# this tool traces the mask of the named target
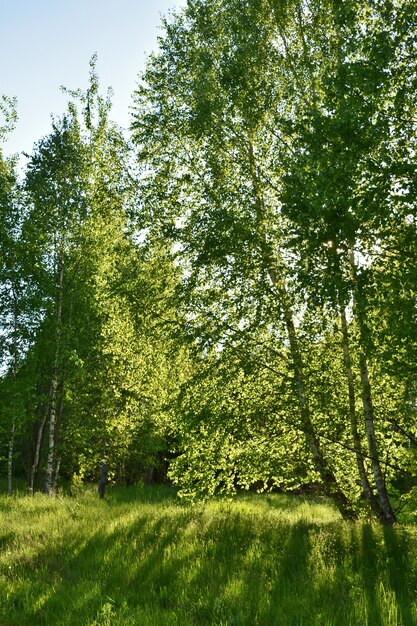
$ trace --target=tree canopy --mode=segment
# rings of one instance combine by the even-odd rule
[[[0,172],[3,250],[1,275],[4,409],[0,426],[5,435],[9,477],[14,464],[27,474],[31,490],[44,481],[48,492],[55,492],[59,476],[93,478],[105,459],[113,481],[137,481],[166,468],[183,495],[200,496],[246,489],[313,489],[332,498],[344,518],[353,519],[368,509],[384,524],[395,523],[397,498],[412,488],[416,465],[416,443],[417,269],[415,186],[417,4],[412,0],[358,2],[327,0],[189,0],[186,9],[165,20],[159,51],[151,56],[136,89],[130,139],[111,120],[111,92],[103,97],[92,57],[88,90],[68,91],[68,111],[53,123],[51,133],[36,144],[21,182],[11,161],[2,159]],[[13,101],[3,100],[4,135],[14,119]]]

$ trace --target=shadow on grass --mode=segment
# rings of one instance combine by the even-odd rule
[[[415,551],[415,541],[411,542],[410,537],[403,529],[395,529],[391,527],[386,527],[383,529],[386,554],[387,569],[391,588],[394,592],[399,610],[399,623],[406,624],[416,624],[413,620],[413,613],[411,608],[413,599],[415,601],[417,589],[417,581],[416,562],[412,563],[410,557]]]
[[[69,537],[62,528],[62,540],[40,547],[31,561],[18,563],[10,576],[15,576],[16,586],[8,598],[10,612],[8,625],[55,626],[128,626],[135,624],[142,626],[352,626],[411,626],[416,623],[417,548],[405,529],[382,528],[368,524],[327,523],[322,525],[302,520],[294,523],[232,509],[213,511],[174,506],[175,492],[125,494],[109,491],[108,501],[97,506],[97,514],[102,516],[102,523],[87,536],[75,533]],[[109,510],[114,517],[106,517]]]
[[[369,523],[362,526],[362,540],[355,552],[356,555],[360,554],[360,561],[357,559],[356,566],[359,571],[365,593],[368,620],[372,624],[382,624],[382,620],[381,605],[378,597],[380,592],[381,556],[381,546],[377,544],[377,537],[372,527]]]
[[[51,626],[56,624],[71,626],[92,623],[103,607],[107,606],[112,614],[127,606],[133,613],[136,606],[166,608],[167,589],[175,582],[176,573],[185,567],[184,559],[188,556],[166,559],[166,552],[178,542],[188,523],[187,515],[174,518],[160,515],[156,521],[148,514],[131,519],[131,515],[120,519],[110,531],[97,532],[86,542],[81,540],[70,547],[67,556],[58,549],[54,551],[48,550],[38,556],[36,569],[45,588],[50,588],[54,592],[45,595],[43,601],[32,610],[28,622],[34,626],[40,624]],[[97,617],[97,624],[108,623]]]

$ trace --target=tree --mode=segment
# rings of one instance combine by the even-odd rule
[[[32,321],[36,320],[36,330],[21,371],[32,375],[30,393],[35,399],[26,436],[30,491],[44,479],[46,493],[54,493],[60,471],[69,478],[74,474],[92,479],[104,456],[108,462],[110,479],[134,481],[155,465],[165,451],[173,427],[166,407],[168,393],[174,393],[182,377],[182,365],[186,358],[183,350],[175,354],[166,330],[176,313],[167,307],[165,294],[173,290],[177,277],[175,266],[162,249],[144,242],[141,237],[135,184],[129,146],[120,129],[110,120],[111,94],[101,96],[93,57],[91,61],[90,82],[87,91],[68,91],[70,98],[67,113],[53,123],[52,132],[36,145],[28,165],[24,182],[25,200],[22,230],[30,288],[36,296],[36,306],[32,310]]]
[[[1,358],[0,381],[3,396],[2,407],[3,428],[8,441],[7,464],[8,492],[12,492],[14,450],[17,431],[22,422],[22,389],[18,382],[18,369],[23,358],[30,328],[25,302],[25,280],[22,274],[22,254],[20,237],[21,225],[21,211],[20,193],[16,170],[16,158],[4,158],[1,145],[0,148],[0,307],[1,317],[0,354]],[[0,102],[0,112],[4,118],[4,122],[0,129],[0,140],[4,141],[13,129],[17,118],[16,111],[16,100],[3,96]]]
[[[270,19],[268,6],[259,3],[241,13],[234,4],[229,6],[212,3],[203,7],[196,3],[190,7],[184,18],[169,28],[163,51],[147,75],[152,84],[137,94],[137,102],[151,110],[138,117],[133,127],[137,134],[137,142],[144,145],[144,157],[152,156],[152,185],[163,189],[164,177],[168,182],[168,207],[183,208],[177,196],[185,197],[187,207],[181,216],[184,223],[176,230],[191,268],[188,284],[193,288],[193,298],[204,302],[204,307],[216,306],[219,290],[222,295],[217,317],[236,326],[252,319],[252,326],[265,313],[263,323],[271,326],[280,343],[288,341],[293,371],[293,388],[299,407],[299,421],[318,473],[345,516],[355,515],[324,454],[309,411],[305,385],[304,365],[293,310],[296,296],[291,287],[284,256],[285,224],[280,218],[279,203],[270,203],[268,196],[271,192],[264,183],[261,166],[269,161],[270,133],[264,138],[269,116],[268,98],[273,98],[270,85],[259,91],[263,79],[257,67],[271,67],[266,58]],[[223,324],[219,324],[217,341],[225,341]],[[149,137],[158,137],[157,148],[149,146]],[[182,131],[179,139],[169,136],[169,130]],[[192,66],[194,79],[190,79],[189,70]],[[238,252],[245,246],[245,257]],[[236,39],[246,43],[238,47]]]
[[[368,502],[382,522],[391,523],[396,519],[388,497],[380,453],[384,428],[372,401],[370,360],[373,356],[367,326],[368,308],[365,290],[369,261],[380,234],[375,221],[380,209],[377,200],[385,195],[388,178],[375,176],[375,159],[380,159],[380,149],[395,140],[386,113],[395,92],[395,72],[400,71],[406,84],[412,72],[396,56],[396,46],[402,43],[413,15],[401,2],[398,8],[373,3],[362,8],[353,1],[340,6],[331,2],[297,2],[213,0],[192,3],[166,27],[160,54],[152,57],[141,86],[135,94],[136,114],[132,127],[142,168],[141,184],[154,234],[174,240],[184,273],[183,303],[192,333],[204,350],[214,345],[221,349],[235,341],[251,342],[260,328],[268,331],[268,345],[288,358],[299,423],[318,477],[345,517],[356,516],[352,498],[353,486],[359,479]],[[341,472],[342,449],[336,458],[325,442],[332,436],[334,408],[326,406],[326,396],[318,409],[316,402],[320,394],[320,371],[311,374],[309,363],[315,348],[336,324],[340,327],[339,362],[342,357],[346,383],[343,398],[345,416],[344,433],[352,454],[349,475]],[[368,207],[366,185],[372,179],[375,199]],[[356,396],[362,398],[362,420],[358,421]],[[316,315],[322,324],[310,323]],[[368,475],[368,458],[373,470]]]
[[[83,154],[80,138],[80,129],[73,112],[69,111],[68,115],[54,125],[52,133],[39,142],[27,168],[25,187],[28,206],[24,228],[24,234],[35,270],[34,281],[38,290],[43,321],[39,330],[44,334],[43,346],[45,350],[43,357],[46,361],[44,366],[48,381],[47,385],[48,441],[48,455],[46,469],[45,490],[52,493],[59,464],[56,452],[56,441],[65,393],[65,370],[66,326],[70,324],[72,301],[71,285],[76,269],[73,264],[74,252],[79,244],[82,224],[86,216],[87,208],[83,191]],[[36,449],[35,458],[40,453]]]

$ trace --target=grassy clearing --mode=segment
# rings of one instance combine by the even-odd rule
[[[109,489],[107,498],[101,502],[92,490],[73,497],[50,499],[45,496],[0,496],[0,626],[134,626],[186,626],[191,625],[246,626],[401,626],[417,625],[417,528],[412,526],[384,529],[368,523],[345,524],[329,505],[306,498],[283,496],[244,496],[231,503],[220,502],[194,506],[181,504],[169,489]]]

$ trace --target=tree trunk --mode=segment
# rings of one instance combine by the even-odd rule
[[[17,409],[16,396],[17,366],[18,366],[18,292],[16,286],[15,280],[12,280],[12,287],[13,309],[13,367],[12,373],[13,377],[13,390],[12,413],[12,419],[11,432],[9,440],[8,451],[7,476],[8,494],[11,495],[13,488],[13,463],[14,445],[16,429],[16,413]]]
[[[57,480],[58,482],[60,468],[61,462],[61,456],[59,456],[56,462],[52,479],[52,487],[51,491],[52,493],[56,493],[57,485]]]
[[[62,321],[63,289],[63,269],[62,256],[60,254],[58,276],[58,287],[56,317],[55,340],[55,348],[54,359],[52,368],[50,412],[48,440],[48,452],[45,483],[45,492],[51,495],[53,494],[53,479],[54,473],[55,451],[56,424],[57,420],[57,397],[59,369],[59,363],[61,343]]]
[[[351,502],[343,492],[337,480],[335,475],[324,456],[312,421],[306,395],[304,369],[303,361],[301,353],[285,282],[281,272],[277,269],[276,254],[274,255],[268,242],[265,224],[266,208],[257,172],[254,152],[252,144],[249,139],[248,144],[248,153],[257,217],[263,263],[280,304],[284,319],[290,345],[295,385],[295,391],[299,407],[300,420],[307,444],[311,452],[314,466],[323,483],[326,494],[332,498],[344,519],[357,519],[357,514]]]
[[[64,384],[62,380],[60,386],[60,391],[59,400],[56,417],[55,430],[55,450],[59,444],[60,435],[60,431],[62,416],[64,401]],[[53,470],[52,487],[52,493],[55,493],[59,476],[60,467],[61,463],[61,454],[57,459]]]
[[[326,493],[332,498],[339,510],[343,518],[352,520],[357,518],[357,513],[349,500],[342,490],[338,482],[334,473],[330,467],[321,450],[319,440],[315,432],[314,426],[312,422],[305,392],[304,369],[300,350],[291,311],[284,305],[284,316],[289,339],[293,365],[296,391],[300,412],[300,416],[306,440],[312,454],[314,466],[319,474],[324,486]],[[281,293],[281,299],[285,304],[286,293]]]
[[[384,513],[378,500],[373,491],[368,478],[364,461],[365,457],[363,453],[361,440],[358,430],[358,424],[356,411],[355,390],[354,380],[350,350],[349,337],[345,308],[341,305],[340,310],[340,314],[342,333],[342,341],[345,370],[348,386],[349,408],[350,427],[354,446],[356,462],[362,486],[363,492],[372,510],[379,521],[384,523]]]
[[[361,294],[359,293],[354,253],[351,249],[349,258],[354,288],[353,289],[353,301],[356,320],[358,325],[360,341],[360,348],[359,367],[361,383],[361,393],[365,422],[369,453],[370,458],[379,501],[383,514],[383,523],[390,525],[396,522],[396,517],[391,505],[386,488],[385,478],[382,471],[375,432],[374,419],[374,412],[368,366],[365,350],[365,343],[363,339],[364,333],[364,326],[360,303]]]
[[[15,416],[13,416],[12,426],[11,431],[8,448],[7,480],[8,488],[8,494],[11,495],[13,488],[13,460],[14,444],[16,425]]]
[[[384,523],[391,525],[396,522],[396,517],[391,505],[386,488],[385,478],[382,472],[375,433],[374,424],[374,411],[371,394],[371,388],[369,380],[368,366],[365,356],[362,354],[360,358],[360,371],[362,387],[362,401],[365,418],[365,425],[368,441],[368,445],[378,496],[384,515]]]
[[[40,454],[44,429],[48,415],[49,407],[49,403],[45,408],[43,416],[41,421],[39,425],[36,439],[34,455],[33,462],[30,470],[29,481],[29,490],[32,495],[34,494],[34,487],[37,469],[38,469]]]

